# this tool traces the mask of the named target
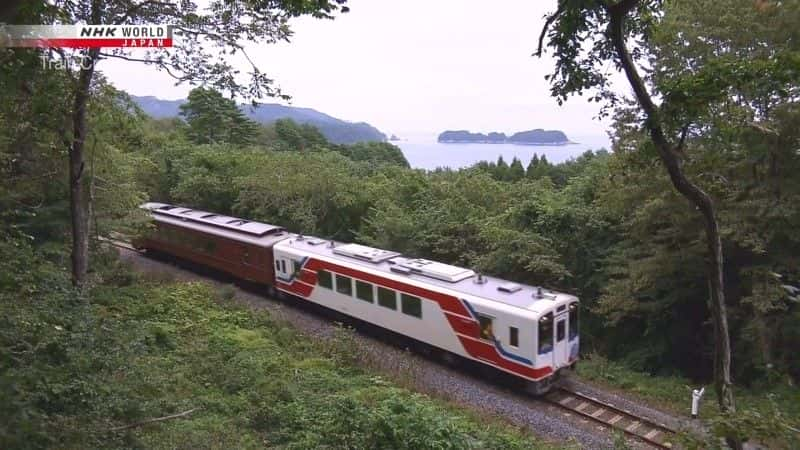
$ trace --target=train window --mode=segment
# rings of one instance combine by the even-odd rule
[[[329,289],[333,289],[332,273],[324,270],[319,270],[317,273],[318,284],[322,287]]]
[[[285,273],[287,273],[286,267],[286,263],[284,259],[280,260],[281,266],[281,271]]]
[[[299,274],[302,269],[302,264],[300,261],[294,260],[293,261],[294,272],[298,274]]]
[[[280,271],[280,262],[277,260],[275,260],[275,265],[276,271]]]
[[[565,336],[565,323],[566,321],[562,319],[557,322],[556,331],[557,336],[556,337],[557,342],[560,342],[564,340]]]
[[[403,313],[409,315],[420,318],[422,317],[421,299],[418,297],[405,294],[401,294],[401,309]]]
[[[480,314],[478,314],[479,323],[480,327],[480,338],[488,340],[492,340],[494,336],[492,328],[493,324],[493,318]]]
[[[514,327],[509,327],[509,342],[510,346],[517,347],[518,347],[519,343],[519,332],[518,328]]]
[[[341,294],[352,296],[352,278],[336,274],[336,291]]]
[[[356,298],[372,303],[374,300],[373,285],[371,284],[356,280]]]
[[[578,335],[578,326],[579,322],[578,311],[578,303],[573,303],[569,305],[569,340],[575,339]]]
[[[384,307],[389,308],[395,310],[397,309],[397,303],[396,292],[392,290],[381,287],[378,287],[378,304]]]
[[[553,316],[551,312],[539,319],[538,349],[538,354],[545,354],[551,352],[553,348]]]

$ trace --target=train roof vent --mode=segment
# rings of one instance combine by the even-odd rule
[[[400,255],[399,253],[356,244],[346,244],[334,247],[333,252],[335,254],[346,256],[374,263],[379,263]]]
[[[272,225],[258,222],[246,222],[237,228],[248,233],[261,236],[269,233],[282,230],[282,228],[277,226]]]
[[[496,290],[507,293],[514,293],[519,291],[523,288],[519,285],[514,283],[505,283],[498,286]]]
[[[324,239],[316,238],[314,238],[307,241],[308,245],[314,246],[319,245],[320,245],[326,242]]]
[[[474,276],[475,272],[469,269],[459,267],[422,259],[410,259],[399,263],[400,265],[409,269],[414,273],[449,282],[457,282]]]
[[[391,272],[401,273],[399,274],[410,275],[412,271],[408,268],[400,266],[395,265],[390,268]]]
[[[211,225],[233,231],[242,232],[259,237],[268,234],[283,231],[282,227],[225,216],[197,210],[193,210],[189,208],[172,207],[168,209],[159,208],[155,212],[160,215],[197,223],[202,224]]]

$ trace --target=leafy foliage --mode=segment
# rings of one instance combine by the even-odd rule
[[[212,89],[196,88],[189,93],[187,102],[180,106],[181,114],[186,121],[188,126],[186,132],[189,140],[197,144],[208,144],[229,143],[235,145],[244,145],[254,143],[258,127],[256,123],[245,117],[233,100],[224,98],[221,93]]]
[[[325,446],[358,448],[546,448],[510,428],[485,423],[430,398],[395,387],[388,380],[344,363],[352,350],[343,340],[318,345],[264,313],[245,309],[216,296],[211,287],[196,283],[157,282],[136,277],[107,254],[99,255],[104,262],[103,283],[78,300],[64,271],[20,240],[1,239],[0,244],[0,359],[0,410],[5,418],[0,425],[0,447],[18,449],[49,447],[89,448],[173,447],[302,448]],[[114,432],[114,427],[194,409],[194,413],[182,418]]]

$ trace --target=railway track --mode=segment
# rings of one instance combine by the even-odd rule
[[[105,242],[113,246],[140,253],[140,251],[134,247],[132,245],[129,241],[116,237],[112,236],[112,237],[99,236],[98,239],[100,241]]]
[[[668,449],[674,448],[674,439],[677,435],[677,431],[663,424],[656,423],[650,420],[642,418],[631,412],[618,408],[613,405],[581,393],[569,390],[562,387],[554,387],[552,391],[544,396],[545,400],[561,408],[611,428],[622,431],[627,435],[631,436],[657,448]]]

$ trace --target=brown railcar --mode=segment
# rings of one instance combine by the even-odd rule
[[[150,211],[155,227],[143,236],[133,240],[133,245],[139,249],[147,249],[159,251],[228,273],[238,278],[271,285],[275,284],[273,249],[274,244],[289,237],[288,233],[281,227],[243,219],[159,203],[146,203],[143,208]]]

